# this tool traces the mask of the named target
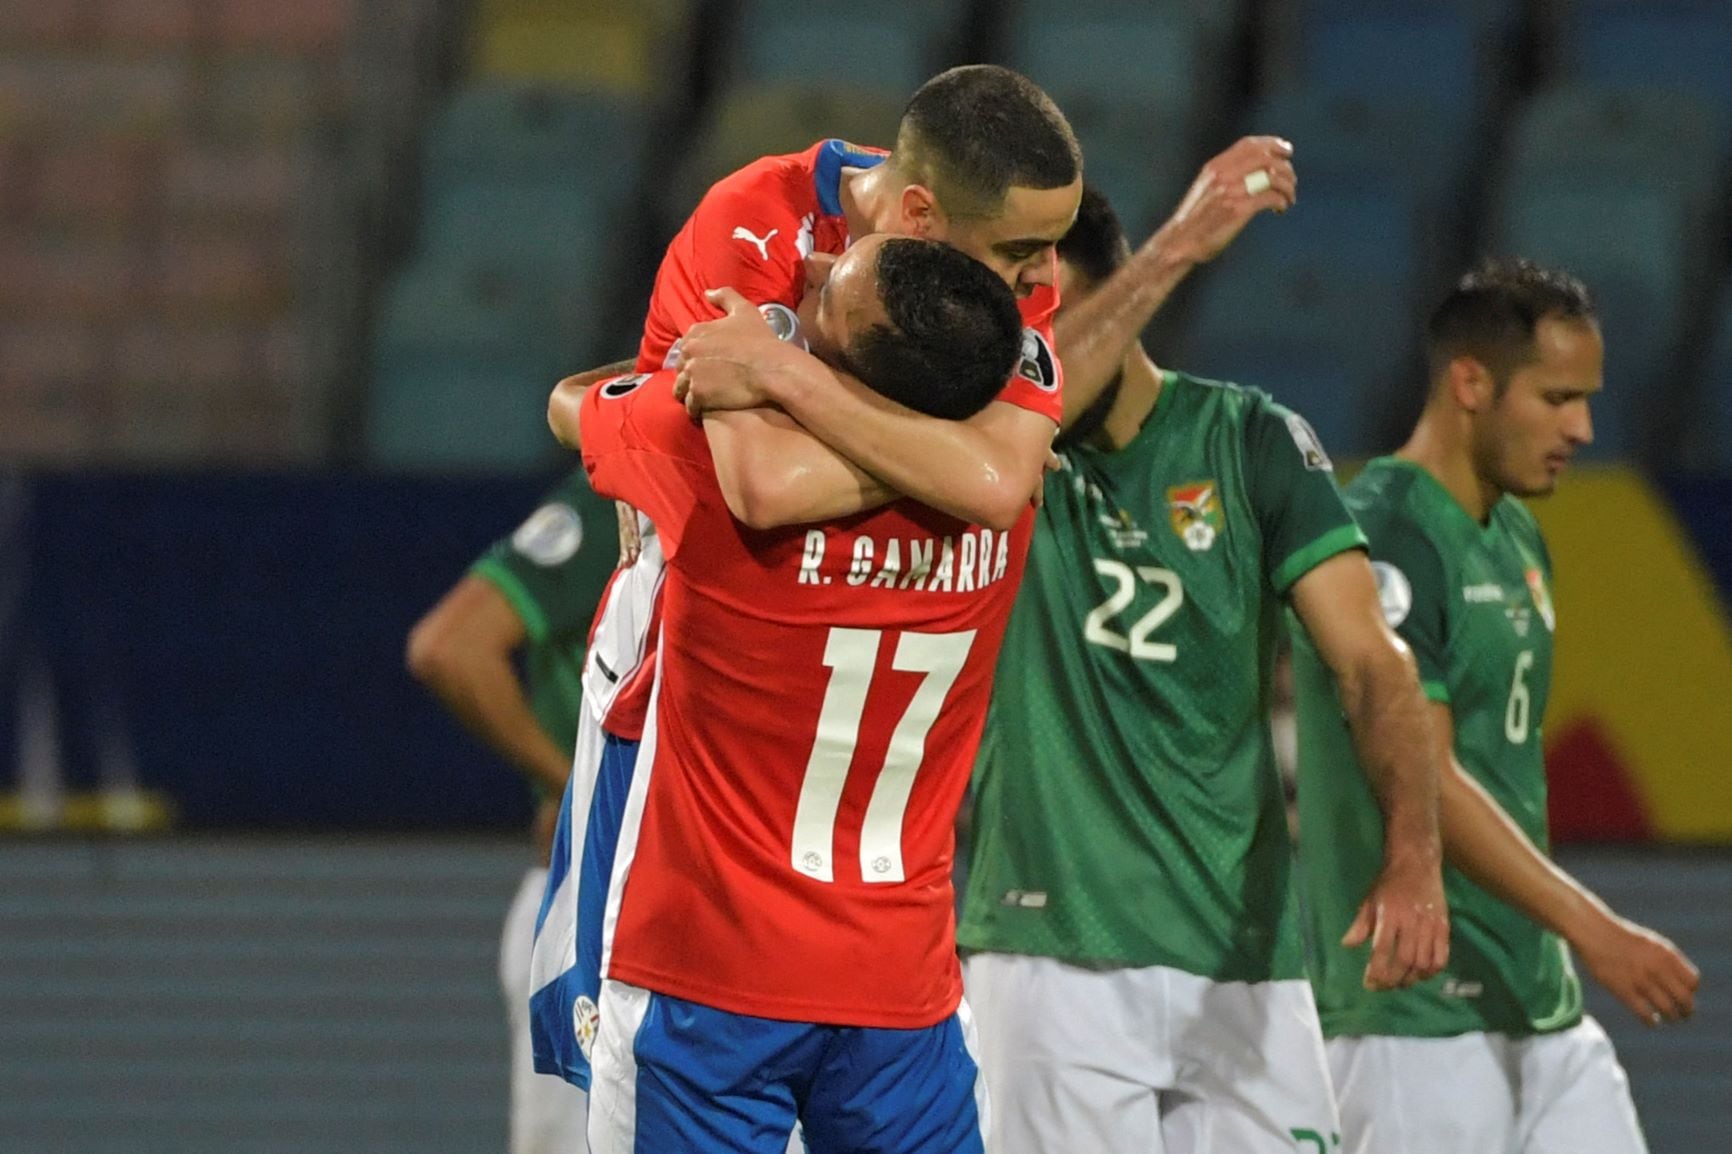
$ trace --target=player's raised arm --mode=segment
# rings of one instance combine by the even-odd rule
[[[1427,706],[1411,651],[1385,622],[1371,565],[1362,551],[1352,550],[1324,561],[1294,582],[1291,602],[1312,643],[1334,676],[1353,741],[1384,816],[1384,859],[1382,869],[1342,942],[1351,947],[1370,939],[1373,951],[1364,976],[1368,989],[1400,988],[1436,974],[1447,963],[1449,944],[1447,909],[1441,876],[1437,761],[1428,728]]]
[[[1565,939],[1591,973],[1618,1000],[1650,1027],[1691,1016],[1700,972],[1673,943],[1661,935],[1615,914],[1604,902],[1544,855],[1454,757],[1454,718],[1446,704],[1432,707],[1431,736],[1442,769],[1440,819],[1447,860],[1475,883]]]
[[[1284,211],[1295,202],[1297,187],[1292,144],[1275,136],[1255,136],[1242,139],[1204,165],[1174,215],[1085,300],[1065,308],[1055,326],[1056,343],[1064,361],[1066,381],[1062,423],[1067,427],[1095,401],[1117,372],[1128,348],[1191,270],[1221,253],[1254,217],[1264,211]]]

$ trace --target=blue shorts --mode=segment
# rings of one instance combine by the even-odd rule
[[[986,1111],[968,1007],[933,1027],[910,1030],[812,1025],[735,1014],[609,980],[601,1004],[601,1025],[592,1054],[589,1138],[591,1154],[784,1154],[797,1119],[809,1154],[984,1154],[982,1124]]]
[[[603,949],[603,925],[623,815],[635,772],[640,742],[603,734],[598,761],[587,767],[576,762],[564,795],[554,837],[546,889],[536,925],[532,967],[544,977],[532,990],[530,1021],[535,1070],[558,1075],[586,1090],[590,1081],[589,1043],[593,1037],[601,991],[600,968]],[[573,821],[581,821],[584,837],[574,848]]]

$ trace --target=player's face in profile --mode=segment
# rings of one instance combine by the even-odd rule
[[[968,217],[948,218],[928,235],[951,245],[993,269],[1019,296],[1026,296],[1037,287],[1054,282],[1052,249],[1073,225],[1082,193],[1082,180],[1080,175],[1072,185],[1055,189],[1010,188],[998,215],[992,218]]]
[[[1535,325],[1534,358],[1511,373],[1505,390],[1481,416],[1480,444],[1481,472],[1502,491],[1524,497],[1549,494],[1575,451],[1593,440],[1589,399],[1602,388],[1604,346],[1596,323],[1547,316]]]
[[[806,259],[806,289],[797,311],[810,351],[821,360],[837,365],[854,336],[874,324],[889,322],[881,301],[876,273],[877,254],[886,237],[874,234],[857,241],[839,256],[814,254]]]

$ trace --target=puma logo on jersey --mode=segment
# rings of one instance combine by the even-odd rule
[[[750,231],[742,226],[738,226],[733,229],[732,239],[747,241],[758,249],[763,260],[768,261],[767,247],[771,239],[778,235],[780,229],[773,229],[760,239]]]

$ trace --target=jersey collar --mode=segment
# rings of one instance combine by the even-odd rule
[[[883,154],[865,151],[838,139],[827,139],[820,145],[815,163],[814,180],[821,211],[827,216],[842,216],[843,211],[840,199],[840,181],[843,167],[873,168],[887,159]]]

